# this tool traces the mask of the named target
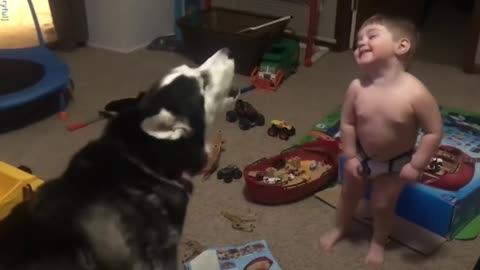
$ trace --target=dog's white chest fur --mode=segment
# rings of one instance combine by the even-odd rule
[[[122,260],[131,258],[132,252],[127,242],[127,232],[122,227],[122,223],[120,219],[120,213],[106,206],[100,206],[102,205],[93,207],[82,221],[82,225],[91,242],[90,243],[95,253],[104,260],[108,262],[112,262],[116,260]]]

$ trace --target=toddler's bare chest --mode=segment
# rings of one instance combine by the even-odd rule
[[[391,94],[392,95],[379,94],[375,95],[369,93],[364,95],[360,95],[357,99],[355,105],[355,111],[356,117],[359,123],[366,123],[373,122],[388,125],[402,125],[411,124],[414,119],[414,115],[412,107],[407,97],[402,97],[401,95]]]

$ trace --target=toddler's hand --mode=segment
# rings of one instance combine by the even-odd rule
[[[354,158],[350,158],[346,160],[345,168],[347,173],[356,179],[360,179],[362,177],[361,174],[362,169],[360,161],[356,157]]]
[[[423,172],[417,169],[409,163],[405,164],[407,165],[404,165],[399,174],[400,179],[407,181],[408,183],[412,183],[418,181],[422,173]]]

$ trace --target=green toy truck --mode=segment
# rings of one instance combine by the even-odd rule
[[[299,62],[300,47],[298,41],[291,39],[283,39],[280,41],[272,45],[265,53],[262,58],[260,65],[253,70],[251,74],[251,84],[260,89],[272,90],[276,90],[282,82],[283,80],[296,71],[300,61]]]

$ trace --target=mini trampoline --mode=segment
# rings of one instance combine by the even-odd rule
[[[71,90],[73,90],[73,82],[70,78],[70,69],[64,62],[46,47],[32,1],[28,0],[29,5],[39,42],[39,45],[34,47],[14,49],[0,49],[0,132],[3,132],[22,127],[31,123],[42,119],[55,113],[60,113],[61,119],[66,119],[65,109],[71,97]]]

